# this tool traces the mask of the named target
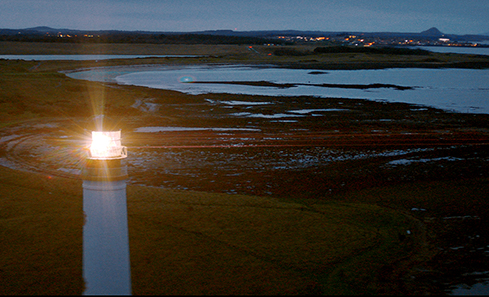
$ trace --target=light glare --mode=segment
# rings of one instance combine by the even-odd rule
[[[120,131],[106,131],[100,132],[96,131],[92,131],[92,142],[90,146],[90,150],[91,158],[96,159],[102,159],[125,158],[125,151],[121,144]]]

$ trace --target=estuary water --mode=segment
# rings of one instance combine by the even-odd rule
[[[112,82],[127,85],[134,85],[179,91],[190,94],[200,94],[220,92],[224,93],[279,96],[302,96],[307,95],[321,97],[356,98],[394,102],[403,102],[435,107],[456,112],[489,113],[489,70],[455,69],[416,69],[348,70],[302,70],[277,68],[272,66],[260,67],[237,65],[159,66],[143,66],[95,68],[84,71],[65,73],[71,77],[77,79]],[[279,148],[247,152],[255,148],[241,148],[237,150],[226,149],[225,154],[217,148],[193,150],[163,150],[153,149],[134,151],[129,164],[136,170],[159,173],[153,178],[165,187],[183,189],[187,186],[192,189],[197,184],[209,185],[230,183],[230,193],[236,193],[242,189],[261,189],[268,190],[275,185],[272,181],[260,178],[259,185],[255,184],[257,173],[287,171],[302,174],[302,170],[312,168],[317,165],[344,159],[369,158],[369,154],[345,154],[329,149],[301,147],[301,148]],[[395,151],[381,153],[372,152],[371,158],[399,156],[400,159],[386,160],[386,165],[399,168],[415,162],[419,163],[440,161],[447,162],[460,162],[464,160],[453,157],[427,158],[420,152],[419,158],[413,157],[414,151]],[[235,130],[212,128],[167,127],[141,127],[133,131],[139,133],[186,131],[210,131],[228,133]],[[452,295],[488,294],[489,290],[485,271],[481,282],[469,288],[463,285],[453,287]],[[239,105],[249,106],[271,104],[268,100],[251,101],[223,101],[217,102],[207,99],[208,103],[228,106]],[[331,87],[335,84],[340,85],[360,85],[383,84],[387,87],[359,89]],[[234,84],[232,82],[270,82],[276,85],[264,86]],[[458,246],[447,246],[448,251],[473,252]],[[299,116],[320,109],[304,109],[291,112]],[[484,245],[481,251],[486,255],[486,250],[489,245]],[[241,172],[242,168],[247,168],[250,174]],[[410,87],[410,89],[396,88],[391,86]],[[238,183],[234,176],[241,174]],[[247,128],[243,132],[255,132]],[[161,174],[165,177],[163,183],[160,178]],[[276,188],[283,184],[281,179]],[[267,163],[261,162],[256,160],[266,160]],[[320,86],[328,83],[328,87]],[[182,180],[189,182],[180,184]],[[311,102],[315,98],[308,98]]]
[[[484,55],[489,55],[489,47],[472,47],[452,46],[416,46],[410,48],[416,49],[420,49],[441,53],[454,53],[463,54]]]
[[[124,68],[110,67],[66,74],[73,78],[101,81],[110,81],[125,85],[133,85],[172,90],[190,94],[221,93],[275,96],[309,96],[343,98],[353,98],[392,102],[400,102],[433,107],[463,113],[489,113],[489,69],[444,69],[398,68],[375,70],[332,70],[288,69],[272,67],[258,67],[239,65],[199,65],[197,66],[164,66]],[[387,84],[393,86],[381,87],[356,88],[335,87],[331,84],[346,85],[356,85]],[[263,86],[236,84],[231,82],[267,82],[275,84],[270,86]],[[392,87],[411,87],[409,89]]]
[[[29,61],[33,60],[37,61],[58,60],[74,60],[78,61],[85,60],[95,60],[118,59],[130,59],[139,58],[162,57],[194,57],[196,56],[182,55],[110,55],[106,54],[94,55],[87,54],[87,55],[80,54],[66,55],[17,55],[11,54],[13,55],[0,55],[0,59],[15,60],[24,60]]]

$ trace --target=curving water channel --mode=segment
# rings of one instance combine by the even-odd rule
[[[222,93],[275,96],[305,96],[367,99],[376,101],[401,102],[427,106],[463,113],[489,113],[489,70],[457,69],[425,69],[337,70],[333,71],[286,69],[271,66],[261,67],[238,65],[196,65],[190,66],[145,66],[98,68],[66,74],[72,78],[113,82],[121,84],[173,90],[191,94]],[[372,159],[386,159],[381,167],[393,171],[393,176],[402,176],[403,168],[432,164],[466,164],[472,157],[430,155],[434,152],[429,149],[411,151],[407,150],[348,152],[317,147],[291,149],[282,147],[252,152],[253,148],[235,146],[217,148],[156,151],[140,149],[132,161],[132,166],[146,172],[157,172],[168,177],[166,186],[184,189],[220,183],[222,188],[229,188],[228,193],[251,192],[258,194],[271,194],[280,190],[281,184],[266,183],[269,172],[279,173],[284,172],[282,179],[286,179],[292,170],[304,175],[311,171],[310,178],[315,176],[322,166],[346,159],[352,162],[362,162],[363,158]],[[251,112],[253,106],[267,106],[272,103],[265,100],[252,102],[234,101],[217,102],[206,98],[208,104],[220,104],[229,107],[244,106],[245,110],[229,116],[269,118],[273,120],[294,122],[297,117],[333,111],[329,109],[300,109],[269,115]],[[488,247],[485,237],[480,234],[472,235],[465,232],[468,237],[472,236],[476,239],[451,238],[443,248],[443,253],[455,257],[465,257],[469,255],[480,255],[468,266],[486,259]],[[462,277],[472,280],[462,280],[458,283],[472,283],[472,286],[453,284],[450,288],[453,295],[488,294],[486,272],[474,267],[466,269],[478,275],[467,274]],[[471,230],[473,224],[479,223],[480,218],[442,218],[442,226],[464,226],[465,230]],[[168,127],[140,127],[134,133],[171,133]],[[421,207],[412,209],[413,214],[418,213],[427,217],[429,212]],[[467,240],[480,241],[472,251],[466,244]],[[203,179],[199,171],[216,173],[206,175],[202,185],[194,183]],[[235,184],[235,175],[241,175],[242,184]],[[252,174],[248,176],[238,168],[246,168]],[[165,166],[161,167],[156,160],[164,160]],[[207,168],[218,168],[221,175]],[[217,133],[228,133],[233,131],[213,131]],[[256,180],[251,175],[263,177]],[[456,234],[464,234],[462,229]],[[190,128],[179,128],[185,131]],[[195,164],[189,167],[184,164]],[[209,131],[201,127],[201,131]]]
[[[116,82],[120,84],[143,86],[153,88],[174,90],[190,94],[222,93],[276,96],[309,96],[343,98],[354,98],[393,102],[401,102],[434,107],[450,111],[466,113],[489,113],[489,69],[438,69],[398,68],[375,70],[333,70],[323,71],[277,68],[272,66],[260,67],[237,65],[199,65],[197,66],[157,66],[96,68],[84,71],[67,73],[71,78]]]
[[[119,59],[132,59],[141,58],[164,57],[171,58],[180,57],[197,57],[197,55],[121,55],[99,54],[78,54],[56,55],[51,55],[47,54],[43,55],[27,55],[9,54],[4,55],[0,55],[0,59],[15,60],[23,60],[27,61],[32,60],[36,61],[59,60],[79,61],[90,60],[96,60]]]

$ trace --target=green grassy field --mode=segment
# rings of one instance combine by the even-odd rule
[[[439,253],[435,246],[439,225],[429,223],[426,217],[414,215],[409,209],[422,205],[440,215],[486,215],[489,187],[487,176],[476,177],[469,175],[465,178],[398,183],[387,186],[377,185],[315,198],[249,196],[193,191],[184,191],[129,185],[127,191],[133,294],[146,294],[404,294],[444,293],[438,286],[414,279]],[[101,112],[119,118],[139,118],[147,124],[163,120],[178,126],[193,123],[183,114],[148,115],[130,106],[139,98],[156,98],[162,102],[193,102],[195,97],[174,92],[135,87],[116,87],[102,83],[73,80],[57,71],[99,66],[164,63],[274,63],[299,67],[312,67],[318,63],[331,68],[373,63],[410,63],[414,65],[463,63],[473,66],[480,62],[487,63],[487,58],[456,55],[437,55],[430,57],[375,56],[363,54],[322,55],[302,62],[303,57],[274,57],[266,54],[255,56],[244,46],[195,46],[97,45],[92,48],[71,45],[31,44],[31,48],[20,44],[0,43],[0,53],[37,53],[64,54],[71,53],[190,54],[215,55],[206,58],[169,59],[163,58],[90,62],[48,62],[0,60],[0,137],[9,136],[6,131],[40,119],[79,119]],[[11,169],[0,166],[0,294],[79,294],[83,293],[82,264],[82,239],[83,217],[81,180]],[[484,116],[427,114],[430,118],[439,116],[437,129],[485,130],[488,124]],[[426,118],[420,115],[411,127],[424,127]],[[4,143],[0,142],[0,158],[9,153]],[[346,180],[350,178],[344,168],[338,168]],[[374,114],[365,103],[366,114]],[[267,47],[258,47],[258,51],[266,53]]]
[[[302,294],[310,293],[345,294],[377,293],[385,291],[378,272],[400,260],[409,262],[416,258],[429,256],[430,252],[425,245],[425,233],[416,219],[399,211],[368,204],[345,202],[299,203],[264,197],[218,194],[189,191],[180,191],[134,186],[129,186],[127,191],[133,292],[137,294]],[[40,174],[22,172],[1,167],[0,191],[2,195],[0,202],[1,246],[3,253],[0,274],[0,294],[81,294],[84,285],[81,276],[82,232],[82,192],[81,181]],[[408,229],[413,233],[400,244],[399,234],[405,234]]]

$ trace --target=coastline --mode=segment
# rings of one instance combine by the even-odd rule
[[[1,61],[3,96],[17,99],[4,103],[2,136],[1,157],[36,168],[39,175],[0,167],[4,177],[0,185],[9,196],[5,203],[3,225],[9,228],[9,262],[0,272],[7,292],[59,292],[54,279],[65,285],[63,292],[80,293],[83,285],[79,266],[80,232],[82,217],[79,181],[72,177],[66,179],[76,145],[83,134],[84,120],[91,115],[95,97],[103,95],[106,114],[125,120],[126,142],[132,154],[132,177],[138,184],[129,185],[133,254],[135,262],[135,292],[151,294],[174,293],[164,281],[176,283],[180,294],[193,293],[203,287],[213,294],[218,283],[220,292],[248,294],[247,280],[254,280],[262,292],[273,294],[285,292],[328,293],[344,285],[346,292],[365,293],[368,287],[372,293],[404,294],[447,293],[451,284],[470,283],[465,275],[474,263],[487,267],[473,258],[474,251],[483,255],[487,250],[488,126],[487,115],[449,113],[433,108],[416,108],[412,105],[343,98],[274,97],[220,94],[188,95],[177,92],[132,86],[119,86],[71,79],[57,72],[86,66],[153,67],[160,62],[166,65],[222,65],[224,61],[236,61],[248,65],[270,65],[270,58],[260,56],[257,63],[249,56],[242,54],[201,59],[143,59],[90,62],[29,62]],[[370,242],[355,254],[355,262],[343,261],[349,254],[337,261],[327,262],[338,254],[322,253],[315,258],[306,250],[310,233],[293,233],[296,245],[290,245],[280,221],[284,214],[291,215],[287,221],[301,221],[290,230],[308,230],[311,216],[334,217],[333,227],[358,219],[357,226],[365,226]],[[301,110],[305,108],[324,113],[323,117],[305,116],[302,122],[283,122],[266,117],[287,110]],[[223,227],[232,225],[249,240],[238,241],[222,235]],[[137,133],[134,129],[154,126],[185,127],[176,131]],[[253,110],[264,117],[230,118],[229,114]],[[269,234],[279,237],[283,232],[283,245],[268,248]],[[222,103],[235,101],[273,104],[243,106]],[[307,67],[317,62],[288,61]],[[164,256],[170,251],[184,251],[169,259]],[[248,279],[234,278],[245,269]],[[164,170],[146,168],[160,162]],[[276,229],[267,229],[274,214]],[[179,273],[177,278],[167,272],[168,266]],[[49,243],[38,235],[39,230],[46,232]],[[325,247],[336,241],[324,240],[319,247]],[[236,127],[261,130],[222,130]],[[449,273],[454,270],[461,272],[460,279]],[[186,279],[194,279],[192,288],[187,287]],[[357,58],[338,55],[338,59],[353,60]],[[349,206],[354,212],[335,210]],[[49,281],[38,271],[49,272]],[[266,285],[268,279],[273,280],[273,289]],[[231,255],[220,263],[221,254]],[[231,276],[222,284],[222,274]],[[208,128],[192,132],[190,127]],[[12,234],[32,234],[12,238]],[[235,265],[237,255],[242,262]],[[294,259],[306,261],[292,264]],[[263,264],[270,269],[263,273]],[[40,226],[39,210],[43,213]],[[66,244],[67,232],[71,242]],[[343,66],[355,63],[345,61]]]
[[[110,66],[161,65],[241,64],[258,66],[263,65],[272,65],[276,67],[306,69],[346,70],[396,68],[463,68],[478,69],[489,68],[489,56],[465,54],[441,53],[432,52],[426,55],[397,55],[354,53],[311,54],[298,56],[274,55],[275,51],[282,47],[261,45],[253,46],[254,51],[250,51],[248,45],[182,45],[168,44],[164,45],[150,44],[59,44],[32,42],[5,42],[0,42],[0,54],[21,54],[66,55],[70,54],[117,55],[196,55],[200,57],[186,58],[178,58],[174,57],[160,58],[121,59],[92,61],[39,61],[40,65],[32,71],[65,71],[83,68]],[[296,45],[283,47],[298,52],[312,52],[316,46],[312,45]]]

